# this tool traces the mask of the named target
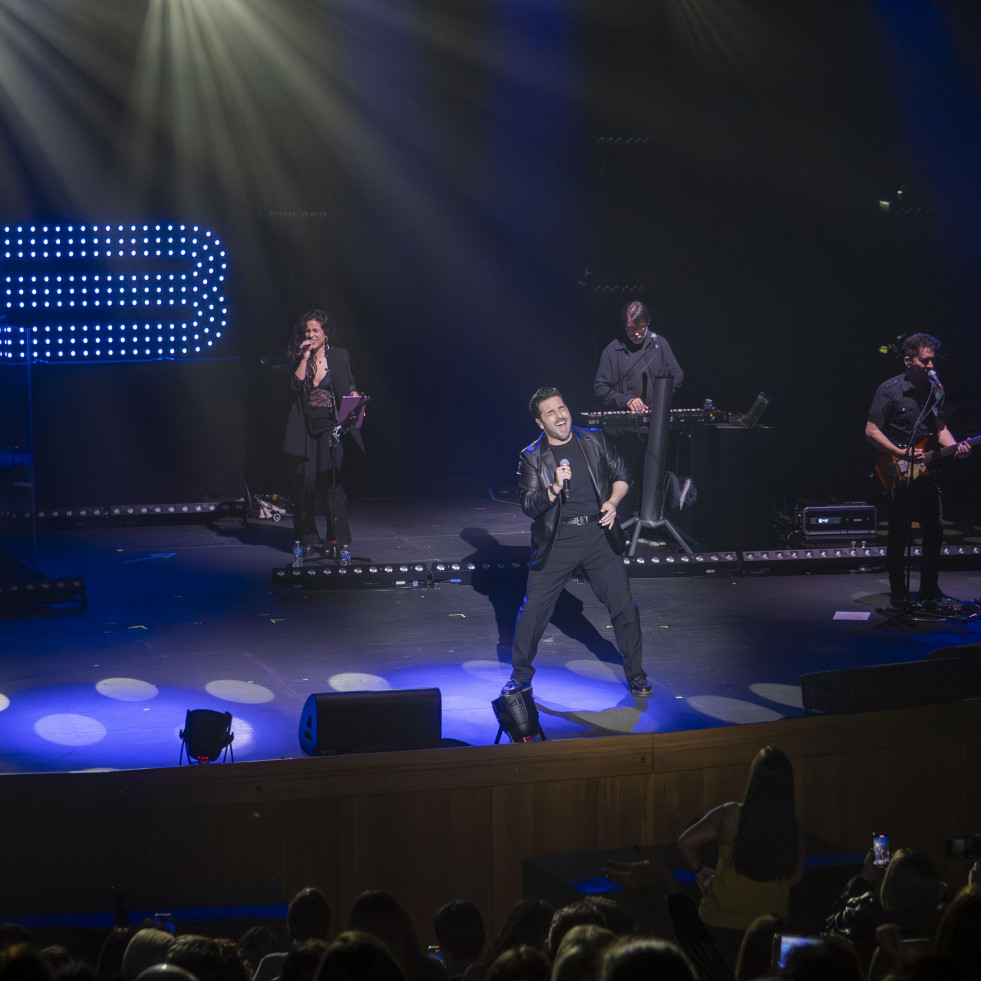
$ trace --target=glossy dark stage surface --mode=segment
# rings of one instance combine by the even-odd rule
[[[236,761],[302,756],[297,735],[302,706],[312,692],[439,687],[442,694],[442,736],[476,745],[491,744],[498,730],[490,704],[509,675],[509,641],[523,589],[529,522],[513,503],[476,496],[466,499],[419,501],[372,500],[351,502],[355,560],[410,563],[467,559],[491,566],[468,582],[424,586],[272,590],[272,571],[289,561],[290,520],[84,528],[39,533],[37,569],[46,576],[84,576],[88,605],[57,612],[3,611],[0,671],[0,772],[177,766],[186,709],[232,711]],[[760,565],[743,571],[633,578],[634,598],[641,607],[646,665],[655,687],[652,699],[635,699],[627,692],[604,609],[581,580],[571,583],[541,644],[533,688],[547,739],[744,724],[802,714],[800,678],[804,673],[920,660],[937,648],[981,640],[978,621],[891,624],[876,610],[886,605],[884,573],[876,569],[788,575],[766,574]],[[963,599],[981,595],[981,573],[976,564],[943,573],[944,590]],[[27,540],[12,539],[3,548],[9,574],[14,561],[30,565]]]

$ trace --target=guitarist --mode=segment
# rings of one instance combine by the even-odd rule
[[[918,465],[930,454],[929,440],[943,447],[956,446],[955,457],[964,458],[971,452],[971,442],[957,442],[944,421],[944,392],[933,366],[941,341],[926,333],[914,333],[903,341],[905,372],[885,381],[878,387],[869,410],[865,431],[866,439],[879,451],[895,459],[909,476],[894,483],[885,507],[888,523],[886,554],[892,607],[901,607],[909,603],[908,586],[905,571],[905,555],[910,522],[918,520],[922,535],[922,555],[918,601],[933,608],[955,602],[942,595],[938,582],[939,560],[942,543],[942,509],[940,488],[927,471],[917,476]]]

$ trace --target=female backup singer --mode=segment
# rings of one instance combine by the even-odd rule
[[[342,437],[335,434],[338,406],[343,395],[359,395],[352,373],[347,349],[329,345],[326,330],[328,315],[316,308],[302,316],[293,331],[287,353],[292,400],[287,421],[283,450],[292,460],[295,468],[294,515],[294,533],[308,556],[318,547],[338,555],[351,541],[345,497],[340,481],[340,472],[343,459]],[[318,500],[323,500],[327,519],[326,538],[321,542],[316,526],[315,511]],[[362,452],[364,448],[359,430],[349,430]]]

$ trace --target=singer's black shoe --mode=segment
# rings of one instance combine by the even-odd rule
[[[647,676],[639,673],[629,680],[628,687],[631,694],[638,697],[650,697],[652,694],[652,686]]]
[[[502,686],[501,693],[503,695],[511,693],[517,693],[532,689],[530,681],[521,682],[513,674],[510,679]]]
[[[890,604],[892,608],[901,609],[909,605],[909,593],[904,589],[891,592],[890,597]]]

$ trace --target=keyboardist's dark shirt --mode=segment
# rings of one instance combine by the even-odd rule
[[[594,383],[594,394],[606,409],[626,409],[631,398],[640,397],[650,405],[650,391],[652,379],[669,376],[673,378],[675,392],[681,386],[684,374],[673,353],[669,344],[664,337],[648,332],[643,344],[638,348],[621,339],[614,340],[602,352]]]

